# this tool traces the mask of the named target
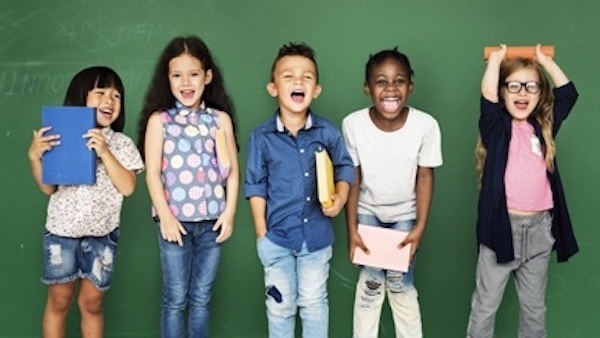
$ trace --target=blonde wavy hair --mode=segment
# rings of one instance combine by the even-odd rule
[[[504,60],[500,66],[498,92],[498,96],[503,102],[502,89],[507,77],[516,71],[525,68],[533,69],[538,75],[539,81],[541,85],[540,95],[540,99],[537,105],[534,109],[531,115],[540,125],[543,139],[544,139],[544,151],[547,170],[550,172],[554,172],[554,160],[556,153],[556,149],[553,132],[553,106],[554,100],[551,87],[543,69],[535,60],[531,59],[517,58],[518,59]],[[475,150],[476,165],[475,167],[480,183],[486,158],[487,152],[484,145],[479,134]]]

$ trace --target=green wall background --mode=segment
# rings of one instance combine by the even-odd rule
[[[435,197],[428,230],[421,248],[416,275],[426,337],[464,337],[474,279],[476,248],[474,227],[477,189],[473,169],[473,146],[476,138],[480,79],[485,65],[482,56],[483,46],[504,43],[511,45],[555,44],[557,61],[579,88],[580,99],[558,138],[559,163],[581,252],[567,264],[551,263],[547,298],[549,338],[595,337],[600,331],[600,271],[597,264],[600,253],[597,204],[599,181],[593,173],[600,164],[597,87],[600,32],[597,22],[600,3],[592,0],[569,1],[415,0],[257,0],[253,1],[225,0],[106,0],[101,2],[85,0],[33,1],[4,0],[0,4],[0,151],[2,157],[0,207],[0,337],[39,337],[46,290],[39,280],[41,269],[41,242],[47,199],[33,183],[26,154],[33,130],[39,128],[41,105],[61,104],[70,77],[83,67],[104,63],[120,72],[127,88],[127,134],[135,138],[136,120],[155,61],[164,45],[175,35],[197,34],[205,39],[224,71],[227,86],[235,100],[241,145],[240,162],[245,163],[245,145],[250,130],[273,113],[276,103],[265,91],[270,65],[280,45],[290,41],[305,41],[316,49],[324,93],[313,105],[313,109],[339,123],[347,113],[370,104],[362,92],[363,67],[370,53],[397,45],[409,56],[416,72],[415,89],[409,103],[434,115],[441,124],[445,165],[436,171]],[[113,286],[105,298],[106,337],[158,337],[161,279],[155,228],[150,218],[150,204],[142,174],[135,194],[124,202],[121,237]],[[213,337],[266,337],[266,327],[261,267],[256,255],[254,233],[247,201],[240,200],[234,235],[225,246],[212,306],[211,328]],[[348,261],[343,215],[334,220],[337,235],[329,280],[331,337],[351,336],[352,304],[357,271]],[[510,283],[497,319],[497,337],[516,337],[518,301]],[[389,310],[383,310],[380,337],[393,337],[393,326]],[[68,325],[69,337],[79,337],[77,306],[73,306]]]

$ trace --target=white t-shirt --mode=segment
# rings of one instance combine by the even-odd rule
[[[374,215],[382,222],[394,222],[416,218],[416,194],[415,190],[417,170],[419,166],[432,168],[442,166],[441,141],[441,133],[437,122],[433,117],[410,106],[406,121],[403,127],[396,131],[386,132],[379,129],[372,121],[369,114],[370,107],[359,110],[348,115],[342,122],[342,126],[347,148],[353,160],[355,166],[360,166],[362,178],[360,188],[358,206],[358,213],[362,213]]]

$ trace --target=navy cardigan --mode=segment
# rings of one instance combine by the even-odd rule
[[[481,113],[479,123],[480,132],[487,154],[483,171],[478,206],[477,231],[477,241],[495,251],[498,263],[504,263],[514,260],[514,250],[512,240],[512,235],[506,200],[504,177],[508,156],[508,150],[511,137],[511,117],[501,103],[493,103],[481,97]],[[547,172],[553,196],[554,207],[551,211],[553,216],[552,233],[555,240],[554,248],[557,253],[557,260],[562,263],[578,252],[578,248],[572,227],[556,160],[554,173]],[[553,134],[556,135],[561,124],[568,116],[577,99],[578,95],[574,83],[570,82],[565,85],[554,89],[554,117]],[[534,118],[528,121],[533,125],[535,133],[544,145],[540,124]]]

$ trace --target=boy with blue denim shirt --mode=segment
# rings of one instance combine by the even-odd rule
[[[304,44],[288,44],[281,48],[272,66],[271,79],[267,86],[268,93],[278,99],[279,108],[274,116],[257,127],[251,134],[248,145],[245,193],[250,202],[257,238],[258,255],[264,268],[269,337],[293,337],[297,309],[299,308],[304,337],[318,338],[328,336],[328,319],[327,280],[334,236],[330,218],[336,216],[344,206],[354,175],[353,163],[347,151],[341,134],[335,124],[309,111],[309,105],[321,92],[313,49]],[[320,205],[317,195],[315,153],[325,148],[334,164],[335,189],[332,206],[325,208]]]

